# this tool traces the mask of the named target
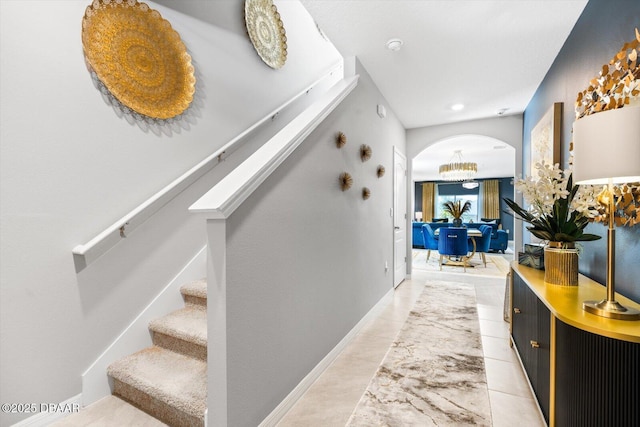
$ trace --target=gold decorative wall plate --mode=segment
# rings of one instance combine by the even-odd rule
[[[245,0],[245,20],[248,33],[254,47],[259,55],[266,64],[275,69],[281,68],[286,63],[287,52],[286,33],[284,27],[277,9],[272,0]]]
[[[95,72],[100,80],[117,100],[137,113],[157,119],[168,119],[183,113],[192,102],[195,89],[194,69],[191,63],[191,59],[179,35],[161,15],[146,4],[131,0],[95,0],[86,9],[82,24],[82,40],[84,52],[88,66]]]

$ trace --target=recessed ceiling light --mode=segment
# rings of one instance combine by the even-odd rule
[[[463,109],[464,109],[464,104],[459,103],[451,106],[451,109],[454,111],[459,111]]]
[[[403,45],[403,41],[401,39],[395,38],[391,38],[393,39],[388,40],[385,45],[389,50],[394,51],[399,51]]]

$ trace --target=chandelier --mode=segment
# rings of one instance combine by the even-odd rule
[[[466,180],[462,183],[462,187],[466,189],[474,189],[479,187],[479,182],[472,180]]]
[[[473,162],[463,162],[461,150],[456,150],[450,163],[440,165],[439,172],[441,179],[448,181],[461,181],[473,179],[477,173],[477,163]]]

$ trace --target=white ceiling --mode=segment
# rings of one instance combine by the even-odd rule
[[[300,0],[329,39],[344,57],[356,56],[371,76],[393,110],[407,129],[497,116],[497,111],[506,109],[505,115],[522,113],[549,69],[584,8],[588,0]],[[478,162],[479,177],[505,177],[514,175],[515,154],[513,148],[494,150],[500,142],[481,137],[464,135],[432,146],[413,161],[414,181],[437,179],[437,165],[451,161],[454,149],[462,149],[464,160]],[[384,44],[393,37],[403,40],[403,47],[397,52],[388,50]],[[450,107],[458,102],[466,105],[462,111],[452,111]]]
[[[300,0],[329,39],[344,57],[357,56],[399,119],[407,129],[490,117],[494,117],[498,110],[506,109],[505,115],[522,113],[540,84],[585,6],[588,0]],[[437,165],[450,160],[455,149],[462,149],[465,160],[478,162],[480,177],[489,170],[492,177],[514,176],[514,149],[494,150],[495,141],[469,136],[461,136],[430,147],[413,160],[414,181],[436,179]],[[244,23],[237,19],[238,10],[243,4],[242,0],[208,2],[196,1],[153,0],[159,3],[239,33],[244,33]],[[395,52],[387,49],[384,44],[391,38],[401,38],[404,43],[401,50]],[[466,107],[461,111],[451,111],[450,106],[462,102]],[[276,4],[290,0],[273,0]]]

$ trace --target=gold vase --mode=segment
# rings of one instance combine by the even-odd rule
[[[563,242],[550,242],[548,246],[544,248],[544,262],[545,270],[544,281],[549,284],[567,286],[578,286],[578,254],[573,243]]]

